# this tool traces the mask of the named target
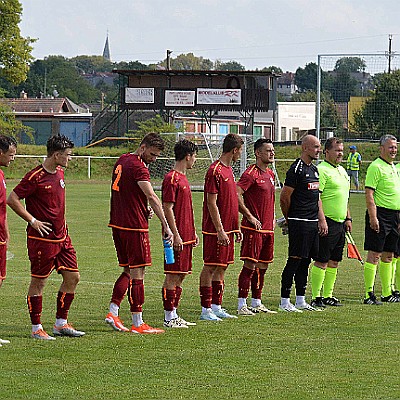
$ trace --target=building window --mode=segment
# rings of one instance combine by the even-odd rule
[[[253,129],[253,140],[255,141],[260,138],[262,137],[262,127],[260,126],[254,126]]]

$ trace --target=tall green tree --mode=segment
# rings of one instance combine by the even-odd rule
[[[400,133],[400,69],[391,73],[381,74],[375,78],[376,89],[371,96],[364,104],[354,115],[354,125],[349,128],[361,134],[375,137],[379,137],[384,134],[392,134],[398,137]]]
[[[21,37],[20,27],[18,26],[21,21],[22,7],[21,3],[17,0],[0,0],[0,75],[5,77],[8,81],[14,84],[19,84],[25,80],[29,69],[29,63],[33,58],[31,54],[32,49],[31,45],[35,39]]]
[[[235,61],[232,60],[227,62],[223,62],[220,60],[216,60],[214,63],[214,69],[218,71],[244,71],[245,67],[241,64],[239,62]]]
[[[344,73],[358,72],[362,72],[366,68],[366,64],[364,60],[358,57],[343,57],[336,61],[334,69],[336,71]]]

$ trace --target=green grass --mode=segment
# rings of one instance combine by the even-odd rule
[[[0,292],[1,315],[0,320],[0,337],[11,339],[11,344],[0,348],[0,398],[5,399],[187,399],[399,399],[400,391],[397,363],[400,355],[398,333],[400,305],[394,304],[377,307],[362,305],[363,287],[362,269],[357,261],[345,259],[338,274],[336,294],[345,303],[344,307],[319,313],[263,315],[218,323],[199,322],[197,326],[186,330],[169,331],[162,335],[133,335],[114,332],[104,322],[114,281],[119,274],[110,231],[107,227],[109,208],[109,187],[107,183],[67,182],[67,216],[71,236],[77,252],[82,278],[68,319],[77,327],[88,333],[80,339],[58,338],[55,342],[45,343],[29,339],[30,325],[25,299],[29,278],[29,266],[26,253],[25,224],[9,210],[9,222],[12,234],[10,249],[16,256],[8,265],[8,276]],[[144,319],[151,324],[161,327],[163,318],[161,287],[164,278],[162,270],[162,248],[159,223],[156,219],[151,222],[153,266],[147,269]],[[286,259],[287,237],[283,237],[278,229],[276,236],[275,261],[267,272],[264,298],[270,307],[276,309],[279,299],[280,275]],[[197,321],[199,314],[198,278],[202,265],[201,246],[194,251],[194,272],[184,283],[181,314],[185,319]],[[56,295],[61,279],[54,273],[47,283],[44,296],[43,326],[50,331],[54,320]],[[355,239],[362,250],[363,225],[365,202],[361,193],[350,196]],[[237,279],[241,264],[236,256],[236,262],[227,272],[224,306],[232,312],[236,309]],[[200,228],[202,193],[194,193],[197,226]],[[124,302],[120,314],[129,327],[130,320],[128,303]],[[16,182],[8,181],[8,189],[12,189]],[[381,290],[378,281],[377,294]]]

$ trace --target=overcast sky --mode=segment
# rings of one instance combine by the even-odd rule
[[[317,54],[382,53],[388,50],[388,35],[393,34],[392,51],[400,50],[400,2],[396,0],[284,0],[277,1],[257,0],[101,0],[20,0],[23,6],[21,27],[22,35],[38,39],[34,45],[33,56],[39,60],[49,55],[62,55],[69,58],[78,55],[102,55],[108,30],[111,56],[113,61],[139,61],[145,64],[154,63],[166,58],[166,49],[173,50],[172,57],[188,52],[213,60],[238,61],[249,70],[274,65],[293,72],[299,67],[303,67],[310,62],[317,62]]]

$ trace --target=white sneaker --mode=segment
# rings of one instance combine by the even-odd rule
[[[179,321],[182,325],[191,326],[195,326],[198,325],[194,322],[189,322],[185,320],[179,316],[177,317],[178,323]]]
[[[237,319],[237,316],[232,315],[228,313],[225,309],[219,309],[221,310],[214,311],[214,315],[219,318],[222,319]]]
[[[279,311],[287,312],[291,312],[302,313],[303,311],[295,307],[293,304],[289,303],[285,305],[281,305],[281,303],[278,308]]]
[[[177,318],[176,318],[169,321],[164,321],[164,327],[169,328],[182,328],[186,329],[189,327],[186,325],[184,325],[179,322]]]
[[[221,318],[217,317],[212,310],[208,310],[206,311],[201,313],[200,318],[200,320],[213,321],[221,321]]]
[[[260,306],[253,307],[249,307],[249,310],[253,312],[254,313],[266,313],[275,314],[278,312],[271,310],[270,310],[262,304],[258,305]]]
[[[7,340],[0,339],[0,345],[3,344],[9,344],[10,342],[11,341]]]
[[[255,314],[246,306],[248,305],[243,305],[238,311],[237,309],[237,314],[239,315],[250,316],[254,316]]]
[[[295,306],[298,310],[313,311],[322,311],[321,309],[312,307],[311,305],[307,303],[302,303],[304,304],[295,304]]]

